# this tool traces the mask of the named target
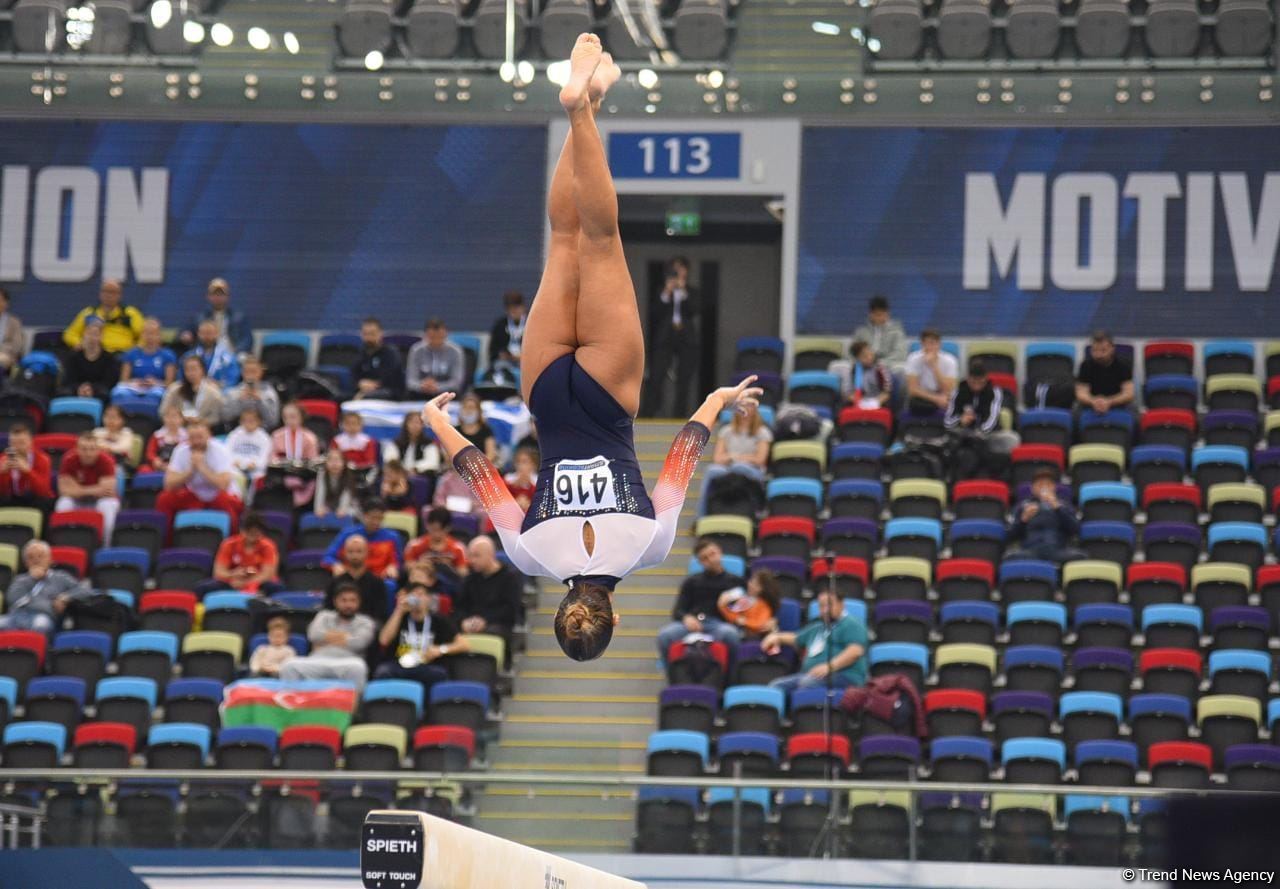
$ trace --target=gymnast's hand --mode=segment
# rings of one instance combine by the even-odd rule
[[[713,393],[713,397],[718,398],[721,403],[721,409],[734,408],[744,413],[751,407],[756,407],[763,392],[761,388],[752,386],[758,378],[754,374],[746,378],[736,386],[719,388]]]
[[[430,400],[424,407],[422,416],[425,425],[434,430],[438,428],[438,422],[451,426],[450,420],[445,410],[447,406],[456,396],[451,392],[445,392]]]

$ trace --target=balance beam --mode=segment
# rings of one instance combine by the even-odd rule
[[[361,836],[361,871],[365,889],[547,889],[646,889],[641,883],[619,877],[421,812],[401,810],[377,810],[367,814]]]

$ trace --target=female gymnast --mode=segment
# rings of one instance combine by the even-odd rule
[[[755,404],[762,390],[750,387],[755,378],[713,392],[676,436],[651,499],[645,489],[632,437],[644,370],[644,344],[636,297],[619,236],[617,199],[594,114],[602,98],[621,73],[594,34],[582,34],[571,53],[571,77],[559,95],[571,126],[551,181],[548,205],[551,233],[544,275],[526,323],[521,358],[522,393],[537,422],[542,457],[535,495],[527,514],[516,504],[495,467],[451,425],[444,409],[453,395],[440,395],[424,408],[424,418],[462,476],[484,504],[514,565],[529,576],[542,575],[567,583],[568,590],[554,618],[557,641],[568,656],[582,662],[602,655],[618,620],[611,605],[614,587],[626,574],[664,561],[672,545],[687,485],[709,437],[709,428],[724,408]]]

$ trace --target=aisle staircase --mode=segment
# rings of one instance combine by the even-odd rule
[[[617,588],[614,604],[623,618],[604,657],[582,664],[566,659],[555,641],[552,622],[564,588],[544,579],[536,611],[530,614],[528,651],[516,658],[515,694],[504,702],[500,741],[487,753],[492,772],[552,772],[642,775],[647,737],[656,729],[657,697],[665,681],[658,668],[655,641],[657,629],[667,621],[691,553],[691,532],[702,473],[700,468],[693,478],[673,549],[663,565],[637,573]],[[532,795],[527,788],[490,785],[479,795],[474,827],[523,843],[552,851],[629,851],[634,822],[634,804],[631,791],[603,791],[585,787],[540,789]],[[650,491],[674,436],[684,421],[642,420],[636,424],[636,448]]]

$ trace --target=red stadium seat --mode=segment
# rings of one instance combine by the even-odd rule
[[[1007,508],[1010,500],[1010,494],[1008,486],[1004,482],[988,480],[968,480],[956,482],[952,490],[952,504],[971,499],[984,499],[997,500]]]
[[[79,546],[83,548],[103,546],[104,523],[102,514],[92,509],[77,509],[54,513],[50,516],[48,537],[51,544],[56,545],[61,544]],[[90,529],[93,533],[92,542],[83,531],[78,534],[68,530],[59,529]]]
[[[51,551],[52,565],[69,571],[79,578],[85,578],[88,568],[88,556],[84,549],[73,546],[52,546]]]
[[[338,404],[332,401],[317,399],[303,399],[296,402],[305,411],[308,416],[324,418],[336,426],[338,418],[339,408]]]
[[[1196,742],[1170,741],[1153,744],[1148,751],[1148,765],[1153,769],[1162,764],[1193,764],[1201,766],[1208,772],[1212,767],[1212,750],[1208,745]]]
[[[850,763],[851,747],[848,737],[843,735],[828,735],[820,733],[805,733],[791,736],[788,740],[786,750],[786,757],[789,761],[808,756],[826,756],[828,752],[842,762],[846,769]]]
[[[924,704],[926,715],[939,710],[965,710],[974,712],[981,718],[985,718],[987,699],[981,692],[963,689],[935,689],[929,691],[925,696]]]
[[[475,755],[475,733],[469,728],[461,726],[442,725],[440,726],[425,726],[417,729],[413,737],[413,748],[415,752],[420,749],[430,747],[455,747],[465,750],[469,761]]]
[[[117,746],[123,748],[128,756],[132,756],[136,750],[137,738],[137,730],[135,726],[126,723],[106,722],[82,723],[76,728],[74,736],[74,748],[90,746]]]

